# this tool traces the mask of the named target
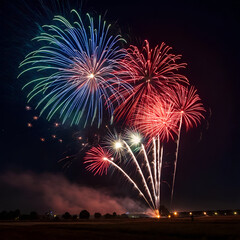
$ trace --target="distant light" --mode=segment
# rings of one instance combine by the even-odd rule
[[[173,214],[176,216],[179,214],[175,211]]]
[[[27,125],[28,127],[32,127],[32,124],[31,123],[27,123]]]
[[[59,142],[62,143],[64,141],[61,139],[59,139]]]
[[[237,215],[237,212],[235,210],[234,215]]]
[[[34,121],[35,120],[38,120],[38,116],[33,116]]]
[[[30,106],[26,106],[25,109],[27,110],[31,110],[31,107]]]
[[[171,215],[168,215],[168,218],[171,218]]]
[[[192,212],[189,212],[189,215],[192,215]]]
[[[81,135],[79,138],[78,136],[78,140],[81,140],[82,139]]]
[[[57,127],[61,124],[58,123],[54,123],[54,126]]]
[[[218,213],[216,212],[213,214],[218,215]]]
[[[57,135],[52,135],[52,139],[53,137],[55,140],[56,136]]]
[[[111,160],[113,161],[114,159],[112,156]]]
[[[205,215],[207,215],[207,213],[205,212],[202,213]]]
[[[117,143],[116,141],[114,145],[115,149],[119,149],[122,148],[122,143],[119,141],[117,141]]]
[[[45,140],[45,138],[40,138],[40,141],[44,142]]]
[[[94,78],[94,74],[92,73],[90,74],[89,75],[88,77],[91,79]]]

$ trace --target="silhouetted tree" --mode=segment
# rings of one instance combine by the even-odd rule
[[[14,212],[14,218],[15,220],[20,217],[20,213],[21,214],[19,209],[16,209]]]
[[[2,211],[0,214],[0,220],[18,220],[20,216],[20,211],[19,209],[15,209],[17,210],[6,212],[8,211]]]
[[[89,219],[90,215],[90,213],[86,210],[82,210],[79,215],[79,218],[82,219]]]
[[[7,217],[9,221],[10,220],[14,220],[15,216],[14,211],[9,211],[7,215],[9,216]]]
[[[116,217],[117,217],[116,211],[115,213],[114,211],[112,215],[114,219]]]
[[[68,220],[66,219],[71,219],[72,216],[71,215],[69,212],[65,212],[62,216],[62,218]]]
[[[7,220],[7,211],[2,211],[0,214],[0,220]]]
[[[94,218],[98,219],[101,218],[102,215],[100,215],[102,214],[97,212],[94,214]]]

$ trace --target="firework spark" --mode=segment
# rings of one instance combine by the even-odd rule
[[[34,39],[43,44],[43,46],[27,55],[25,59],[19,66],[24,69],[19,76],[27,72],[34,71],[41,75],[27,83],[24,88],[31,87],[28,97],[28,101],[38,97],[40,100],[36,107],[42,107],[40,115],[47,111],[47,119],[49,120],[56,115],[60,117],[63,123],[69,119],[72,124],[79,124],[81,120],[84,121],[84,127],[89,121],[92,125],[96,119],[99,127],[103,119],[103,112],[106,107],[111,119],[114,111],[113,100],[118,106],[124,99],[121,93],[131,91],[131,86],[120,79],[117,74],[120,67],[119,61],[125,56],[125,51],[118,46],[120,42],[124,41],[120,35],[114,36],[110,35],[110,26],[99,17],[97,24],[97,28],[95,28],[93,18],[88,15],[89,26],[85,26],[81,18],[75,9],[70,12],[72,12],[77,19],[73,25],[66,19],[61,16],[55,16],[53,20],[56,22],[56,25],[47,25],[43,26],[44,31]]]

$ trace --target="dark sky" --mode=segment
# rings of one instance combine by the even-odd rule
[[[35,207],[41,210],[49,205],[42,207],[40,202],[36,203],[36,194],[32,187],[26,186],[25,176],[31,177],[29,181],[35,181],[36,187],[44,185],[41,179],[46,180],[45,173],[68,180],[68,185],[77,184],[101,191],[105,189],[113,198],[120,197],[136,197],[132,192],[131,187],[121,187],[122,183],[119,177],[93,177],[82,168],[81,159],[75,160],[67,170],[57,161],[69,153],[77,153],[81,147],[81,143],[72,142],[71,138],[76,131],[85,139],[90,133],[98,130],[94,129],[67,128],[67,126],[53,127],[54,121],[49,122],[41,118],[36,122],[31,121],[34,115],[38,115],[38,111],[26,111],[26,92],[20,90],[25,82],[16,78],[19,73],[18,65],[27,53],[32,50],[31,40],[38,32],[38,25],[48,24],[54,14],[67,13],[68,9],[81,7],[84,13],[103,14],[108,22],[114,23],[115,28],[120,28],[124,37],[128,39],[129,43],[140,44],[143,40],[148,39],[152,47],[163,42],[172,47],[174,53],[183,55],[183,61],[188,64],[187,69],[182,72],[189,78],[191,84],[195,85],[207,111],[205,120],[201,126],[184,135],[181,144],[180,156],[178,164],[174,205],[176,209],[192,210],[197,209],[223,209],[240,208],[240,186],[239,173],[240,169],[239,138],[239,67],[239,44],[240,4],[236,1],[188,1],[85,1],[81,4],[76,1],[60,1],[61,10],[53,5],[51,1],[43,1],[50,10],[42,10],[40,1],[5,1],[1,2],[1,89],[0,94],[1,120],[0,190],[3,194],[0,199],[0,210],[20,208],[27,211]],[[163,186],[163,196],[166,206],[169,199],[169,191]],[[63,140],[63,144],[51,139],[51,134],[55,134]],[[33,128],[27,128],[27,122],[33,122]],[[45,142],[39,141],[40,137],[46,138]],[[44,194],[40,190],[37,194]]]

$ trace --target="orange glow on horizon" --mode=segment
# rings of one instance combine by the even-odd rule
[[[160,215],[159,210],[155,210],[155,217],[159,219],[160,219]]]

